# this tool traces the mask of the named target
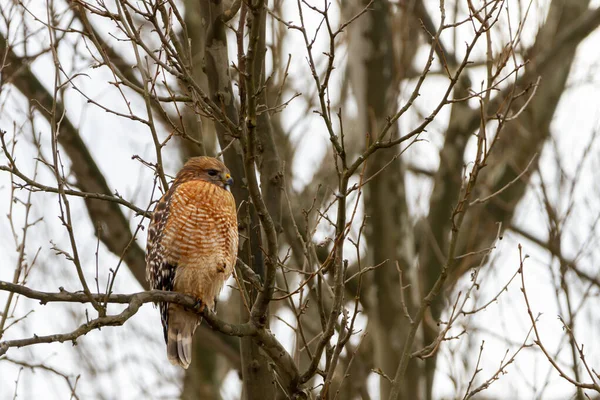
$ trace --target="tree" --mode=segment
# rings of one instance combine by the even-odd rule
[[[47,371],[65,381],[75,398],[82,385],[107,398],[120,386],[100,387],[101,378],[118,380],[120,364],[133,362],[114,349],[135,339],[126,335],[118,346],[106,339],[132,326],[148,348],[124,353],[152,362],[142,372],[152,385],[138,388],[146,397],[221,398],[224,387],[236,388],[231,372],[238,370],[244,399],[315,398],[429,399],[443,396],[469,398],[498,385],[513,385],[521,396],[529,389],[503,375],[532,347],[552,378],[560,376],[579,399],[600,389],[592,358],[579,339],[592,325],[577,315],[593,306],[593,295],[600,286],[587,249],[596,232],[596,222],[576,227],[593,213],[577,215],[588,200],[579,195],[577,174],[571,176],[551,124],[566,90],[577,48],[600,24],[600,9],[589,9],[589,0],[551,0],[537,10],[528,2],[502,0],[428,3],[419,0],[395,2],[379,1],[303,2],[154,0],[102,2],[76,0],[1,4],[2,173],[11,238],[15,244],[14,270],[1,281],[0,364]],[[239,208],[240,249],[236,275],[216,314],[199,310],[191,297],[146,289],[143,232],[154,204],[186,157],[202,154],[222,157],[238,182],[233,189]],[[169,300],[196,309],[206,320],[196,337],[194,362],[184,377],[165,367],[158,318],[144,303]],[[561,322],[548,328],[537,314],[538,292],[532,292],[526,251],[552,257],[542,264],[550,271]],[[509,291],[522,302],[508,308],[525,316],[526,328],[508,334],[477,324],[483,313],[499,313],[496,303],[512,303]],[[67,374],[39,353],[42,343],[80,343],[79,357]],[[597,149],[592,132],[574,171],[589,168]],[[485,341],[512,345],[501,360],[485,353]],[[50,322],[50,308],[73,312],[68,327]],[[532,206],[531,194],[538,193],[543,210],[519,220],[518,211]],[[497,264],[511,271],[506,280],[493,282]],[[550,384],[536,379],[531,393],[540,397]],[[554,181],[543,167],[549,166],[561,178]],[[25,313],[35,309],[45,323]],[[103,354],[93,342],[106,340]],[[513,245],[499,246],[506,234]],[[73,374],[86,370],[82,383]],[[33,327],[52,334],[34,335]],[[445,390],[435,387],[446,376]],[[49,239],[44,232],[65,235]],[[40,282],[42,272],[53,279]],[[45,307],[21,299],[39,300]]]

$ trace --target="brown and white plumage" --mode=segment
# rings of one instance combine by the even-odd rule
[[[232,272],[237,258],[238,237],[236,209],[234,198],[228,189],[232,182],[229,171],[223,163],[212,157],[196,157],[189,160],[178,174],[170,189],[163,195],[156,206],[148,231],[146,262],[146,277],[153,289],[173,291],[194,296],[209,308],[214,310],[216,298]],[[187,368],[191,362],[193,334],[201,319],[195,314],[176,304],[159,303],[169,362]]]

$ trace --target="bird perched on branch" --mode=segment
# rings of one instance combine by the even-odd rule
[[[170,188],[157,203],[148,230],[146,262],[146,277],[153,289],[179,292],[196,297],[206,307],[214,311],[216,299],[225,282],[230,276],[236,263],[238,243],[237,219],[235,202],[230,190],[233,180],[227,167],[219,160],[209,157],[196,157],[190,159],[179,172]],[[179,305],[171,303],[159,303],[169,362],[187,369],[192,359],[192,340],[194,332],[202,320],[199,316]]]

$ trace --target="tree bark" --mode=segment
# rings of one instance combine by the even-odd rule
[[[206,47],[204,57],[204,64],[209,83],[209,90],[211,98],[223,107],[226,113],[232,121],[237,121],[238,115],[234,101],[228,62],[226,28],[221,18],[223,14],[223,3],[219,1],[205,2],[201,0],[200,5],[206,31]],[[248,400],[261,399],[274,399],[277,391],[275,380],[267,357],[260,350],[251,337],[241,338],[241,349],[243,388],[244,398]],[[240,259],[252,267],[259,276],[264,277],[262,256],[260,227],[254,209],[247,206],[239,208],[238,218],[243,226],[241,233],[249,238],[241,247]],[[241,181],[232,188],[238,206],[242,200],[249,199],[247,187],[243,183],[244,172],[243,153],[239,141],[235,141],[223,155],[226,163],[235,177]],[[217,124],[216,128],[221,148],[227,148],[233,139],[230,134],[222,125]],[[247,314],[243,302],[240,306],[242,311],[241,318],[247,320]],[[261,125],[257,131],[268,128]]]
[[[372,309],[373,327],[374,365],[388,375],[392,374],[398,363],[409,324],[403,316],[402,306],[399,300],[397,261],[406,282],[414,266],[414,240],[406,202],[404,171],[401,160],[398,156],[399,148],[379,150],[376,156],[367,161],[367,179],[385,167],[383,172],[374,177],[365,188],[365,213],[368,219],[366,232],[368,265],[384,264],[373,271],[373,291],[365,296],[373,300]],[[387,1],[378,1],[371,4],[370,11],[350,27],[350,53],[354,59],[350,64],[351,83],[357,97],[361,135],[369,141],[371,137],[378,134],[386,122],[386,117],[394,113],[397,106],[399,74],[409,71],[414,53],[407,50],[415,48],[407,43],[398,47],[408,51],[399,56],[394,53],[390,6]],[[415,363],[409,368],[411,385],[405,391],[406,398],[419,398],[420,385],[420,365]],[[381,378],[380,383],[381,398],[387,398],[390,390],[389,380]],[[350,10],[354,14],[369,2],[363,2]],[[400,136],[395,126],[390,135],[394,139]],[[412,308],[411,297],[407,295],[408,308]],[[395,61],[400,60],[406,63],[399,67]]]

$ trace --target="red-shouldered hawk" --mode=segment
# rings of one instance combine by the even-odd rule
[[[177,175],[171,187],[162,197],[156,206],[148,230],[146,262],[146,277],[153,289],[173,291],[194,296],[209,308],[214,310],[216,299],[225,282],[230,276],[236,263],[238,244],[237,218],[234,198],[229,190],[233,180],[227,167],[219,160],[209,157],[196,157],[190,159]],[[169,362],[187,368],[191,362],[193,333],[202,320],[194,313],[177,304],[159,303]]]

